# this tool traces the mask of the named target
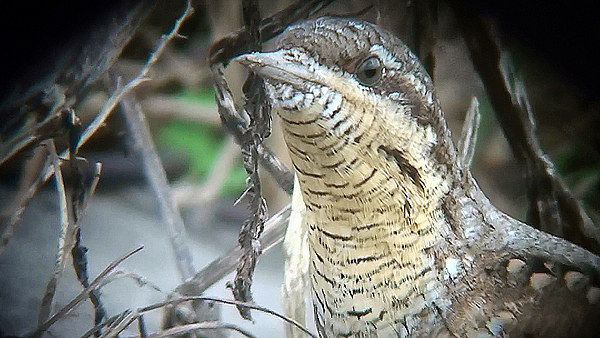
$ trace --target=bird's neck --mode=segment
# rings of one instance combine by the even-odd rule
[[[445,249],[452,229],[444,211],[445,198],[456,186],[458,171],[451,160],[456,157],[449,135],[442,134],[430,125],[421,125],[409,117],[405,107],[382,101],[367,102],[367,106],[358,106],[351,101],[332,97],[299,113],[279,110],[286,142],[298,175],[307,212],[311,253],[313,257],[313,282],[319,285],[322,295],[315,295],[347,321],[348,313],[359,313],[357,322],[378,321],[384,311],[418,316],[444,293],[439,277],[441,273],[437,253]],[[360,290],[365,292],[352,296],[339,290]],[[384,308],[384,299],[392,299],[393,309]]]
[[[418,231],[425,228],[435,228],[442,221],[443,203],[450,190],[461,188],[462,172],[456,164],[456,153],[446,127],[433,124],[421,124],[409,116],[409,109],[392,101],[379,100],[375,96],[360,104],[337,97],[334,91],[330,97],[312,105],[300,112],[281,109],[277,111],[281,118],[285,138],[293,163],[299,175],[300,184],[307,209],[317,216],[329,229],[346,235],[355,230],[342,225],[343,221],[358,223],[376,223],[386,219],[390,224],[390,214],[397,215],[401,220],[394,221],[401,231]],[[434,232],[444,232],[443,228]]]

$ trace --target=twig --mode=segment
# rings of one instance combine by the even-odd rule
[[[34,331],[26,335],[26,337],[38,337],[49,328],[57,321],[62,318],[87,298],[90,291],[96,289],[99,285],[108,275],[114,269],[121,263],[144,248],[140,246],[112,262],[102,271],[98,275],[91,283],[72,300],[55,314],[42,324]]]
[[[127,310],[114,316],[108,319],[103,323],[98,324],[84,333],[81,337],[82,338],[87,338],[91,336],[100,330],[105,327],[109,327],[120,320],[125,316],[132,312],[129,310]]]
[[[259,27],[259,32],[260,42],[266,41],[281,33],[289,25],[300,20],[304,19],[317,12],[330,4],[334,0],[312,0],[308,1],[297,1],[283,10],[267,18],[261,20]],[[209,64],[214,65],[218,63],[226,63],[232,58],[249,51],[248,47],[253,40],[253,34],[248,27],[243,27],[242,29],[214,43],[209,50]]]
[[[85,212],[89,203],[93,194],[95,193],[97,186],[99,182],[100,176],[102,172],[102,164],[101,162],[97,162],[94,167],[92,179],[92,182],[91,182],[84,198],[82,206],[82,210]]]
[[[299,328],[309,336],[314,338],[318,337],[312,333],[299,323],[292,319],[273,310],[251,303],[214,297],[196,296],[192,296],[190,297],[184,297],[172,299],[157,303],[144,307],[138,309],[138,313],[142,313],[154,310],[169,305],[173,305],[184,302],[196,300],[211,301],[226,304],[235,305],[239,307],[244,307],[270,314],[283,320]]]
[[[81,230],[77,223],[82,217],[92,196],[95,192],[100,176],[102,166],[101,163],[96,163],[94,170],[94,174],[89,188],[85,193],[85,195],[82,201],[78,199],[73,202],[78,204],[81,203],[81,206],[77,205],[77,211],[74,215],[75,222],[75,242],[71,250],[71,254],[74,268],[79,281],[84,288],[89,286],[89,278],[87,266],[87,253],[88,249],[82,245],[81,234]],[[100,292],[99,288],[94,290],[91,290],[89,296],[95,310],[94,323],[97,324],[101,323],[106,315],[106,311],[100,299]],[[75,160],[75,155],[71,152],[72,164]],[[76,170],[78,169],[73,167],[72,170]],[[99,335],[100,331],[95,334]]]
[[[56,90],[62,93],[55,96],[63,96],[63,97],[54,99],[56,100],[55,105],[51,108],[50,117],[37,125],[18,132],[20,135],[10,139],[6,142],[0,142],[0,153],[5,155],[0,161],[0,166],[24,149],[47,139],[63,135],[66,130],[64,121],[68,118],[68,109],[61,109],[65,103],[63,93],[61,90]]]
[[[89,278],[87,266],[87,248],[81,244],[81,229],[78,227],[76,234],[76,241],[74,246],[71,251],[73,261],[73,265],[78,279],[81,284],[84,288],[89,286]],[[106,311],[100,299],[100,288],[89,291],[89,297],[95,309],[94,322],[95,325],[99,324],[106,316]],[[101,332],[97,331],[94,335],[99,336]]]
[[[155,333],[146,337],[151,338],[158,338],[179,336],[199,330],[210,330],[227,329],[238,332],[247,337],[252,338],[256,338],[256,336],[249,332],[233,324],[226,323],[215,321],[209,322],[204,322],[182,325],[171,328],[166,330],[159,333]]]
[[[253,298],[251,290],[256,263],[261,253],[259,238],[264,228],[264,223],[268,215],[266,202],[262,195],[261,186],[258,170],[258,147],[271,132],[271,126],[270,105],[266,97],[263,79],[253,73],[249,73],[242,89],[245,99],[244,108],[241,113],[249,117],[247,127],[243,129],[240,145],[242,149],[242,156],[244,167],[248,175],[244,196],[248,196],[249,216],[243,223],[238,238],[243,254],[237,266],[235,279],[227,285],[232,291],[235,299],[240,301],[251,302]],[[257,0],[244,0],[243,5],[243,17],[251,38],[247,47],[252,51],[261,50],[260,34],[259,29],[260,15]],[[246,319],[251,320],[251,315],[249,309],[245,307],[238,307],[241,316]]]
[[[271,149],[261,143],[257,148],[260,163],[263,168],[265,168],[283,190],[291,196],[293,189],[293,174],[281,160],[275,155]]]
[[[116,280],[120,279],[124,279],[126,278],[131,279],[136,282],[139,287],[144,287],[146,286],[153,290],[163,294],[165,293],[159,286],[150,281],[146,278],[138,274],[132,272],[120,270],[117,270],[112,273],[106,278],[104,280],[99,286],[99,289],[110,283]]]
[[[240,245],[231,250],[226,254],[218,258],[196,274],[193,278],[187,281],[176,288],[174,292],[183,295],[195,295],[203,292],[215,283],[223,278],[234,270],[242,253]],[[260,240],[264,253],[283,240],[284,234],[291,211],[290,205],[288,205],[270,218],[265,224],[265,228]]]
[[[468,170],[471,166],[475,151],[478,131],[481,117],[479,110],[479,102],[476,97],[473,97],[469,108],[466,114],[460,138],[457,145],[459,158],[462,167]]]
[[[149,71],[163,53],[168,43],[176,37],[179,37],[179,31],[184,21],[188,19],[193,13],[193,9],[190,0],[188,0],[186,8],[181,16],[177,19],[173,28],[170,33],[162,36],[155,50],[150,55],[150,57],[137,76],[131,80],[123,87],[119,86],[104,104],[92,122],[88,126],[83,133],[79,142],[79,146],[86,143],[104,124],[110,114],[122,99],[141,83],[151,80],[148,76]],[[47,180],[51,174],[51,171],[47,170],[45,180]],[[65,157],[66,153],[61,153],[60,157]]]
[[[215,92],[215,97],[217,102],[222,123],[227,130],[234,136],[238,144],[243,143],[244,133],[249,123],[249,119],[242,114],[238,113],[233,96],[228,86],[224,76],[224,68],[223,64],[219,63],[212,66],[211,69],[213,76]],[[272,176],[284,191],[291,195],[293,188],[293,174],[275,155],[270,149],[262,144],[259,144],[257,149],[260,163]]]
[[[150,134],[149,127],[141,109],[134,99],[130,96],[122,101],[123,112],[132,136],[135,142],[135,150],[140,153],[143,163],[145,175],[157,199],[162,217],[168,228],[171,241],[171,245],[174,253],[180,275],[183,281],[189,278],[195,273],[192,261],[192,256],[186,241],[186,232],[184,223],[173,197],[162,163],[156,151],[152,138]]]
[[[58,282],[62,275],[66,263],[67,255],[71,248],[72,242],[74,235],[73,231],[75,226],[72,214],[69,210],[69,206],[68,199],[62,172],[53,139],[42,142],[47,147],[50,153],[50,157],[53,165],[54,173],[58,195],[60,211],[61,229],[59,236],[59,240],[58,251],[56,257],[54,273],[47,285],[46,290],[41,303],[38,321],[38,326],[46,321],[50,315],[52,302]]]
[[[106,327],[104,332],[100,338],[111,337],[109,338],[118,337],[120,333],[129,327],[139,317],[138,313],[131,310],[126,310],[121,314],[117,320],[113,321],[110,325]]]

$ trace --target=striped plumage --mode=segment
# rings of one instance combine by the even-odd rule
[[[459,162],[430,79],[414,55],[393,35],[372,24],[340,18],[320,18],[288,28],[281,38],[276,52],[245,55],[239,59],[265,79],[274,111],[280,116],[286,143],[297,173],[306,209],[311,255],[311,277],[317,326],[322,337],[504,337],[596,336],[598,314],[600,258],[574,245],[536,230],[501,213],[488,202],[469,173]]]

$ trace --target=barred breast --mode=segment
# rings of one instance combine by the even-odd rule
[[[392,127],[401,128],[402,115],[408,114],[406,108],[391,102],[366,102],[343,100],[341,94],[321,87],[306,95],[295,94],[288,98],[290,90],[281,85],[277,91],[284,102],[277,111],[282,121],[284,136],[298,176],[307,212],[311,253],[313,295],[318,323],[327,336],[376,336],[402,336],[401,332],[419,321],[433,323],[432,302],[444,293],[441,273],[436,265],[435,248],[440,246],[444,219],[439,206],[440,199],[449,188],[429,159],[428,147],[436,136],[426,129],[416,130],[412,140],[406,140]],[[302,114],[284,108],[305,105]]]

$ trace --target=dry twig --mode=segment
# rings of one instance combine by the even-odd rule
[[[71,301],[46,321],[38,326],[36,330],[25,336],[28,337],[39,337],[55,323],[61,318],[62,318],[87,298],[91,290],[96,289],[105,278],[122,262],[144,248],[140,246],[112,262],[102,271],[98,275],[92,282]]]
[[[155,50],[150,54],[149,58],[138,75],[127,83],[125,86],[117,86],[116,90],[104,104],[94,119],[86,128],[82,134],[79,142],[79,146],[86,143],[104,124],[109,115],[125,96],[142,83],[151,80],[148,74],[153,65],[156,63],[164,51],[168,43],[179,36],[179,30],[181,26],[193,13],[193,8],[191,5],[191,1],[187,1],[187,5],[185,11],[177,20],[172,30],[167,34],[162,36]],[[50,168],[46,172],[46,181],[52,173]],[[61,153],[60,157],[66,157],[66,153]]]
[[[162,217],[168,228],[171,240],[171,245],[174,252],[177,265],[182,281],[192,277],[195,271],[193,266],[191,253],[185,241],[186,237],[186,231],[183,221],[173,197],[162,163],[157,153],[150,133],[148,124],[140,107],[130,95],[122,101],[123,112],[135,144],[135,151],[139,152],[141,156],[146,177],[157,199]]]
[[[225,304],[234,305],[238,307],[244,307],[260,311],[275,316],[299,328],[310,337],[317,338],[317,336],[312,333],[299,323],[292,319],[275,311],[252,303],[242,302],[234,300],[231,300],[214,297],[195,296],[193,297],[182,297],[161,302],[138,309],[138,313],[143,313],[170,305],[196,300],[211,301]]]
[[[45,293],[41,303],[38,321],[38,326],[46,321],[50,315],[51,307],[57,285],[63,273],[68,254],[73,244],[74,237],[75,225],[69,206],[67,193],[64,182],[60,162],[57,155],[54,140],[50,139],[42,143],[50,150],[50,157],[52,161],[58,194],[60,210],[61,228],[59,238],[59,242],[55,265],[54,273],[47,285]]]
[[[192,333],[199,330],[213,330],[226,329],[238,332],[247,337],[252,338],[257,337],[245,330],[237,326],[232,324],[214,321],[204,322],[182,325],[171,328],[161,332],[148,335],[149,338],[177,337],[188,333]]]
[[[330,4],[334,0],[312,0],[308,1],[297,1],[283,10],[267,18],[261,20],[259,24],[259,41],[264,42],[281,33],[288,26],[300,20],[305,19]],[[216,42],[210,47],[209,54],[209,61],[210,65],[214,65],[218,63],[226,63],[231,59],[242,54],[250,51],[249,46],[254,40],[254,35],[247,27],[243,27],[242,29]]]
[[[199,272],[191,279],[177,287],[174,292],[183,295],[192,295],[196,292],[203,292],[215,283],[220,280],[233,271],[234,271],[242,254],[242,250],[239,244],[236,247],[224,255],[216,259]],[[283,240],[285,229],[291,213],[291,208],[289,204],[270,218],[265,224],[264,232],[260,238],[261,246],[265,252],[272,248]]]
[[[458,143],[457,148],[461,165],[464,169],[470,169],[474,155],[481,116],[479,110],[479,102],[476,97],[473,97],[469,108],[466,114],[461,133]]]
[[[39,78],[33,79],[33,84],[23,89],[21,93],[14,93],[15,97],[0,106],[0,113],[3,117],[3,123],[0,127],[0,135],[3,140],[0,144],[0,165],[17,153],[32,145],[65,132],[64,115],[87,94],[89,86],[109,68],[131,38],[143,18],[152,8],[154,1],[126,2],[114,7],[110,13],[80,36],[61,49],[58,59],[54,61],[52,69],[48,72],[35,73]]]

